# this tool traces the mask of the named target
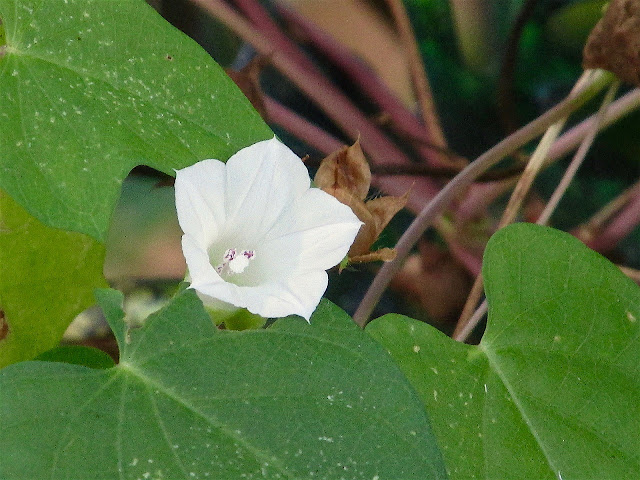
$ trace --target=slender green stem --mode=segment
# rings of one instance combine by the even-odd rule
[[[596,120],[591,126],[590,132],[584,138],[559,184],[553,193],[547,205],[538,219],[536,223],[543,226],[548,220],[574,177],[579,167],[584,159],[589,148],[602,125],[607,109],[611,103],[619,86],[619,81],[615,80],[611,85],[606,93],[595,119]],[[460,323],[460,328],[456,327],[453,337],[456,341],[464,342],[469,336],[487,312],[488,308],[488,304],[485,299],[482,303],[466,321]],[[478,301],[476,300],[468,305],[473,305]]]
[[[517,215],[525,198],[544,163],[550,149],[568,119],[569,113],[547,129],[537,146],[515,188],[503,213],[497,228],[500,229],[513,222]],[[482,275],[477,275],[460,317],[452,336],[456,339],[460,339],[461,331],[467,331],[472,316],[479,321],[479,317],[472,315],[484,291]],[[574,86],[570,95],[573,95],[589,83],[594,73],[593,69],[584,72]]]
[[[603,118],[619,87],[620,81],[615,81],[609,88],[606,94],[596,117],[596,121],[593,125],[588,135],[584,138],[566,171],[541,214],[536,223],[542,225],[546,224],[559,203],[582,163],[598,132],[601,127]]]
[[[463,189],[467,187],[483,172],[511,153],[541,134],[552,124],[576,110],[613,80],[613,76],[607,72],[599,71],[587,85],[574,95],[570,95],[557,105],[499,143],[479,157],[446,185],[419,214],[399,240],[396,246],[397,257],[392,261],[384,264],[377,274],[354,315],[354,319],[359,326],[365,326],[375,306],[394,275],[400,270],[402,263],[418,240],[435,219]]]

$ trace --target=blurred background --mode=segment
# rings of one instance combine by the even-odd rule
[[[605,0],[404,0],[404,6],[414,30],[417,45],[446,144],[426,146],[440,149],[451,161],[453,171],[433,177],[433,185],[443,185],[462,166],[564,98],[582,73],[582,50],[588,34],[602,15]],[[406,41],[400,34],[392,0],[245,0],[221,2],[260,32],[260,15],[268,14],[273,24],[369,121],[391,139],[412,160],[422,149],[395,130],[377,95],[362,87],[368,80],[375,79],[378,91],[390,95],[398,108],[419,119],[421,114],[412,80],[412,62]],[[138,168],[126,179],[109,238],[105,275],[114,286],[128,293],[130,315],[142,317],[158,306],[185,275],[171,181],[148,169]],[[265,114],[275,133],[301,157],[307,156],[311,173],[335,141],[349,145],[353,139],[323,108],[317,105],[283,74],[235,33],[226,22],[202,9],[195,0],[148,0],[159,13],[202,46],[226,69],[247,72],[251,59],[262,58],[261,67],[249,75],[258,86],[258,100],[241,85],[260,111],[261,96],[266,96],[273,116]],[[451,333],[480,264],[483,246],[491,234],[510,193],[506,189],[462,222],[454,211],[426,235],[376,310],[375,316],[388,312],[405,313]],[[553,227],[597,237],[603,227],[593,219],[621,212],[635,197],[629,197],[611,212],[611,203],[636,183],[640,156],[639,114],[633,113],[601,133],[551,221]],[[332,271],[328,297],[350,313],[356,309],[379,264],[354,265],[339,275]],[[597,248],[614,262],[633,268],[640,268],[640,230],[635,227],[640,220],[631,219],[616,237]],[[570,159],[563,159],[548,167],[538,179],[520,220],[532,220],[555,188]],[[375,246],[393,246],[416,212],[415,205],[395,216]],[[329,136],[325,143],[318,140],[321,136],[295,134],[274,106],[294,113]],[[531,146],[497,166],[506,169],[519,164],[532,150]],[[599,99],[570,119],[569,126],[591,114],[598,105]],[[401,183],[389,191],[377,184],[370,196],[397,193]],[[415,187],[411,194],[428,202],[428,192]],[[348,66],[358,64],[360,73],[349,73]],[[413,185],[419,172],[401,185]],[[324,35],[321,42],[312,34],[316,29]],[[341,65],[336,52],[347,59]],[[267,31],[266,38],[278,39]]]

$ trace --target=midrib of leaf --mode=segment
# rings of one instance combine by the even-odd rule
[[[186,479],[188,476],[188,472],[178,455],[174,448],[170,448],[173,442],[170,441],[170,435],[166,428],[163,420],[161,416],[156,403],[155,398],[151,389],[151,385],[147,384],[146,386],[149,398],[151,403],[153,407],[154,414],[157,420],[158,424],[167,444],[168,450],[170,451],[170,455],[174,458],[176,464],[183,473]],[[125,393],[123,388],[123,398]]]
[[[495,357],[492,351],[482,343],[480,343],[479,347],[486,355],[491,368],[496,374],[504,386],[507,390],[520,414],[527,426],[529,431],[535,440],[544,456],[554,476],[557,470],[554,466],[549,453],[542,440],[530,420],[523,406],[519,397],[514,390],[506,376],[502,371],[499,365],[499,361]]]
[[[117,464],[117,469],[120,480],[124,480],[124,467],[122,447],[122,425],[124,424],[125,396],[128,382],[124,379],[121,386],[120,402],[118,410],[118,421],[116,433]]]
[[[534,404],[538,409],[546,411],[550,415],[546,418],[550,418],[553,416],[574,427],[580,427],[580,430],[591,435],[593,441],[597,441],[606,445],[618,453],[620,457],[635,461],[636,465],[640,465],[637,457],[630,457],[608,438],[601,435],[596,431],[590,428],[588,424],[581,423],[572,417],[567,417],[560,414],[545,402],[540,400],[536,397],[531,397],[530,402]],[[585,407],[588,402],[585,402]]]
[[[279,459],[270,456],[242,437],[237,435],[234,431],[228,428],[221,422],[216,423],[214,418],[209,418],[202,412],[188,401],[177,394],[163,384],[150,377],[130,363],[122,362],[116,368],[121,369],[123,374],[127,374],[141,382],[152,398],[153,388],[159,391],[167,397],[199,417],[208,424],[222,432],[231,439],[244,446],[247,450],[253,454],[257,462],[261,464],[268,463],[272,466],[274,466],[287,478],[296,479],[281,463]],[[150,398],[151,403],[154,404],[154,400]]]
[[[74,412],[73,417],[67,420],[65,429],[61,435],[57,447],[54,452],[51,471],[51,479],[54,479],[59,455],[64,448],[65,442],[72,430],[74,423],[77,418],[86,408],[92,404],[97,397],[113,383],[119,378],[116,370],[115,374],[111,373],[107,381],[102,385]],[[85,368],[88,370],[92,370],[87,367],[82,367],[74,365],[75,368]],[[103,372],[98,372],[98,374],[103,374]]]
[[[129,351],[119,365],[123,365],[144,383],[148,382],[151,385],[157,386],[159,390],[166,394],[175,401],[179,402],[187,408],[192,408],[199,416],[203,415],[187,401],[173,393],[155,380],[147,376],[141,368],[146,363],[161,356],[168,350],[178,350],[184,347],[192,349],[201,344],[205,344],[215,340],[223,341],[225,335],[277,335],[285,338],[296,337],[331,346],[342,350],[355,359],[360,360],[364,358],[361,352],[343,344],[324,338],[300,332],[271,330],[267,333],[260,331],[230,332],[221,332],[217,335],[174,345],[169,348],[161,350],[154,350],[152,355],[144,357],[135,357],[137,347],[144,343],[143,336],[136,339],[136,347]],[[430,459],[425,455],[425,451],[413,442],[406,439],[404,433],[397,430],[395,425],[386,418],[375,412],[376,421],[385,425],[396,434],[396,441],[401,441],[406,445],[407,451],[411,451],[428,464]],[[271,395],[244,395],[242,399],[251,398],[274,397]],[[224,400],[230,400],[234,398],[227,395],[225,395]],[[417,403],[421,401],[414,392]],[[235,439],[232,431],[229,436]],[[146,329],[143,335],[147,334]],[[136,362],[134,366],[131,362]]]

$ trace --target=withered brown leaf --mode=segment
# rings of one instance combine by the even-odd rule
[[[322,161],[314,180],[317,186],[351,208],[363,224],[355,240],[348,253],[349,263],[360,263],[372,261],[389,261],[395,258],[395,250],[388,248],[384,248],[372,253],[371,247],[392,218],[405,206],[409,195],[408,191],[401,197],[385,196],[365,201],[369,191],[371,180],[371,171],[358,141],[351,146],[346,146],[328,156]]]
[[[585,69],[600,68],[611,71],[621,80],[636,85],[640,85],[640,0],[611,0],[603,17],[594,28],[590,34],[583,52],[583,65]]]
[[[319,188],[335,196],[334,192],[341,190],[348,192],[352,195],[361,200],[365,199],[369,191],[371,180],[371,172],[358,140],[353,145],[344,147],[326,157],[322,162],[313,180]]]

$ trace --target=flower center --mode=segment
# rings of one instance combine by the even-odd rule
[[[223,258],[222,263],[217,266],[216,270],[218,274],[238,274],[243,272],[248,266],[251,260],[255,258],[255,250],[242,250],[239,254],[237,248],[232,248],[225,251]]]

